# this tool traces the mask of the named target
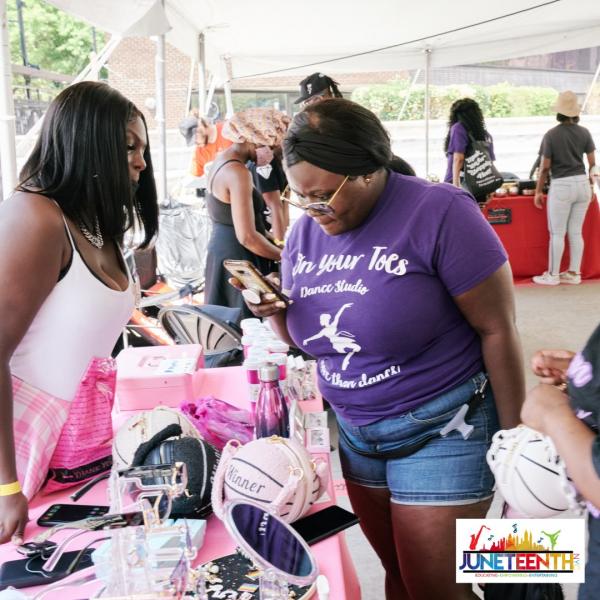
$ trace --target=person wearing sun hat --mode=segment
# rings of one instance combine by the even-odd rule
[[[205,303],[241,309],[244,317],[252,316],[241,295],[228,284],[229,274],[223,266],[223,259],[248,260],[264,275],[277,270],[276,262],[280,260],[281,249],[266,228],[264,212],[265,204],[261,195],[253,186],[251,175],[245,166],[250,160],[260,167],[269,165],[273,158],[273,151],[280,146],[286,133],[290,118],[279,110],[264,107],[246,109],[235,114],[223,125],[222,136],[233,144],[217,155],[211,167],[207,185],[206,206],[212,225],[211,235],[208,243],[204,297]]]
[[[534,198],[534,203],[537,208],[542,209],[544,200],[542,189],[550,171],[552,179],[547,198],[547,208],[548,226],[550,236],[549,249],[548,270],[541,275],[533,276],[533,282],[540,285],[579,284],[581,280],[581,264],[584,247],[582,232],[584,219],[591,199],[592,169],[595,165],[595,146],[590,132],[579,124],[579,117],[581,110],[576,94],[570,90],[560,93],[554,107],[559,124],[551,129],[545,134],[540,147],[541,165]],[[564,234],[568,235],[570,254],[570,263],[567,271],[560,272],[561,261],[564,249]],[[587,175],[583,159],[585,153],[589,169]]]

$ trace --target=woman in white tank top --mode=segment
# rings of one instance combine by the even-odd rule
[[[0,330],[0,542],[22,543],[28,507],[17,477],[12,420],[21,418],[13,409],[11,378],[17,378],[40,391],[67,402],[71,401],[91,357],[108,357],[134,306],[134,286],[120,249],[124,233],[136,224],[143,230],[143,248],[153,240],[158,228],[158,207],[148,144],[147,128],[141,112],[116,90],[103,83],[83,82],[65,89],[52,103],[45,118],[39,138],[21,173],[21,182],[13,195],[0,205],[0,310],[3,319]]]

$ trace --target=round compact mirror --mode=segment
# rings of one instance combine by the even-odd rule
[[[230,534],[257,565],[266,571],[270,570],[289,583],[304,586],[312,584],[318,575],[317,565],[306,542],[286,523],[276,516],[264,510],[260,505],[247,501],[233,500],[224,505],[224,522]]]

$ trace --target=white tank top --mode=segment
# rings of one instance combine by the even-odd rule
[[[11,374],[45,392],[68,401],[73,399],[90,360],[95,357],[109,357],[118,336],[131,316],[135,303],[135,286],[126,264],[129,285],[125,291],[111,289],[93,274],[80,255],[63,215],[72,251],[72,260],[66,274],[54,287],[44,302],[12,357],[10,364]]]

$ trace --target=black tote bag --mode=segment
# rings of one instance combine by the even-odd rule
[[[489,150],[489,142],[476,140],[469,132],[470,143],[465,155],[464,164],[464,183],[470,193],[477,199],[483,198],[497,189],[503,184],[503,178],[492,162]]]

